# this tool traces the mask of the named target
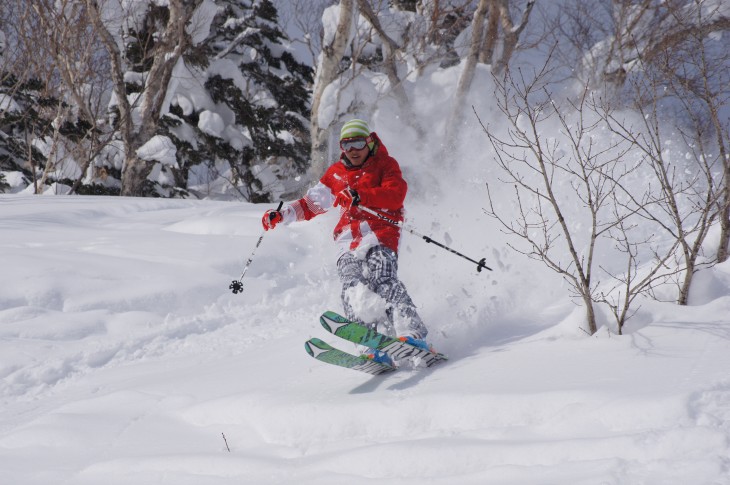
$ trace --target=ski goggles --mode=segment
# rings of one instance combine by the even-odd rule
[[[344,139],[340,141],[340,146],[343,151],[347,152],[353,149],[360,150],[366,147],[368,142],[367,138],[359,137],[355,138],[350,138]]]

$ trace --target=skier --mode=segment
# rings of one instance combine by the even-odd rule
[[[358,209],[359,204],[378,211],[390,219],[399,222],[403,220],[403,203],[408,189],[397,162],[389,153],[376,133],[371,131],[366,121],[354,118],[342,126],[340,137],[341,156],[338,161],[331,165],[317,184],[308,190],[303,198],[282,206],[281,210],[266,210],[261,221],[265,230],[274,229],[280,222],[287,225],[295,221],[309,220],[335,207],[339,207],[341,217],[334,230],[334,237],[339,249],[337,269],[342,285],[341,298],[347,319],[363,322],[375,330],[380,322],[384,327],[383,333],[396,336],[396,326],[406,328],[399,338],[426,350],[432,350],[424,340],[428,333],[404,285],[397,277],[397,254],[401,228]],[[364,322],[362,317],[356,314],[352,303],[353,287],[364,285],[385,300],[387,307],[384,321]],[[390,357],[374,348],[365,354],[373,360],[392,364]]]

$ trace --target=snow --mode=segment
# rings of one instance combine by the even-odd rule
[[[205,133],[215,137],[220,138],[225,128],[225,123],[222,117],[217,113],[205,110],[200,113],[198,124],[198,128]]]
[[[20,111],[20,108],[13,98],[4,94],[0,94],[0,112],[16,112]]]
[[[26,187],[26,181],[22,172],[15,171],[4,172],[5,181],[10,187],[10,192],[16,192],[22,190],[22,188]]]
[[[210,26],[219,9],[213,0],[204,0],[194,12],[191,20],[187,28],[188,32],[191,34],[193,44],[197,45],[203,42],[210,35]]]
[[[340,5],[332,5],[324,9],[322,17],[323,33],[323,37],[321,44],[324,46],[332,44],[339,21],[340,11]],[[347,43],[348,45],[354,34],[352,32],[350,38]]]
[[[533,266],[499,256],[498,249],[487,256],[496,272],[477,274],[469,264],[404,233],[400,272],[430,329],[433,342],[451,361],[432,370],[403,370],[388,376],[373,377],[320,363],[304,353],[303,342],[314,335],[352,351],[353,346],[326,333],[316,321],[324,309],[340,310],[331,214],[266,233],[244,280],[244,293],[234,296],[226,287],[238,277],[261,232],[260,215],[269,206],[214,201],[1,195],[2,267],[6,283],[0,287],[0,463],[4,483],[23,485],[48,484],[352,483],[517,484],[718,484],[730,482],[730,262],[705,271],[704,303],[682,308],[667,303],[645,302],[629,335],[611,335],[603,328],[591,338],[576,328],[581,314],[564,296],[538,308],[528,300],[544,300],[524,278]],[[526,305],[509,308],[488,303],[517,271],[524,282],[509,288]],[[437,210],[423,211],[416,202],[409,219],[424,232],[449,222]],[[449,230],[454,245],[466,250],[470,241]],[[476,303],[471,318],[455,319]]]
[[[169,137],[161,135],[155,135],[141,147],[137,151],[137,156],[144,160],[155,160],[160,162],[161,164],[176,167],[177,163],[176,155],[177,151],[176,147]]]
[[[451,360],[438,368],[374,377],[320,363],[304,353],[303,341],[315,336],[352,352],[355,347],[324,332],[317,319],[324,310],[342,310],[332,237],[336,214],[266,232],[237,296],[227,289],[238,278],[261,233],[261,214],[273,206],[216,201],[83,197],[36,197],[26,193],[0,195],[0,265],[4,278],[0,293],[0,482],[16,485],[85,484],[410,484],[730,485],[730,261],[698,272],[687,307],[643,299],[619,337],[606,310],[599,308],[599,332],[589,337],[583,329],[584,309],[575,305],[562,279],[511,250],[495,221],[485,215],[487,181],[500,211],[510,211],[512,186],[500,186],[493,151],[472,110],[497,133],[507,128],[494,103],[493,82],[487,68],[477,68],[458,147],[441,146],[462,64],[448,69],[427,68],[403,85],[415,108],[414,119],[402,119],[383,75],[362,75],[337,94],[331,85],[325,93],[319,121],[336,120],[342,106],[356,105],[402,167],[409,189],[406,205],[408,226],[495,268],[477,274],[475,266],[410,234],[403,234],[398,270],[430,331],[429,340]],[[199,129],[241,148],[251,143],[246,134],[230,126],[234,113],[215,104],[200,87],[199,79],[216,74],[242,83],[236,63],[218,59],[203,73],[178,66],[169,101],[187,114],[200,111]],[[155,136],[137,152],[141,158],[175,166],[175,149],[168,137]],[[355,288],[354,303],[365,316],[378,316],[385,310],[375,294]],[[202,194],[220,192],[207,167],[191,171],[190,186]],[[196,15],[196,37],[206,33],[215,4],[207,0]],[[106,2],[106,19],[125,9],[140,13],[145,1]],[[577,202],[570,212],[570,225],[577,230],[590,222]],[[325,44],[337,21],[337,6],[324,11]],[[604,268],[624,264],[608,246],[599,253]],[[559,126],[542,126],[541,136],[560,144]],[[270,166],[253,167],[268,185],[276,183]],[[687,156],[687,148],[678,142],[670,146],[673,161]],[[720,236],[715,227],[704,247],[712,255]],[[557,188],[567,204],[574,191],[566,184]],[[21,173],[6,174],[7,183],[17,188]],[[55,184],[43,194],[65,193],[66,186]],[[668,301],[676,291],[670,287],[656,292]],[[638,189],[651,182],[639,176],[630,182]],[[123,149],[110,147],[121,169]],[[170,174],[158,168],[151,178],[162,181]]]

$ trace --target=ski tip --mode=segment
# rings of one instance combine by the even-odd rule
[[[332,323],[337,324],[345,323],[349,323],[349,320],[337,313],[332,311],[325,311],[320,317],[320,323],[327,331],[331,333],[335,333],[337,325],[333,327]]]
[[[304,343],[305,350],[310,356],[314,356],[314,352],[309,341],[308,341]]]
[[[318,338],[312,338],[305,342],[305,347],[308,351],[314,347],[315,348],[321,350],[330,350],[334,348],[326,342]]]
[[[328,324],[328,320],[325,315],[324,315],[320,317],[320,322],[321,324],[328,332],[333,333],[331,326]]]
[[[307,353],[312,357],[317,358],[321,354],[329,351],[336,350],[332,346],[318,338],[313,338],[305,342],[304,346]]]

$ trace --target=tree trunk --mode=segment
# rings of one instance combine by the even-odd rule
[[[520,22],[516,27],[513,24],[509,8],[508,0],[499,0],[498,5],[502,27],[503,35],[503,46],[501,58],[494,64],[494,71],[495,75],[499,75],[507,66],[515,50],[520,35],[526,26],[530,14],[536,0],[528,1]]]
[[[677,303],[684,306],[688,304],[689,293],[695,270],[695,266],[694,261],[687,261],[685,270],[686,272],[681,286]]]
[[[136,154],[136,150],[149,140],[156,132],[166,97],[171,77],[174,69],[182,55],[191,46],[191,38],[186,27],[193,13],[202,0],[189,1],[183,0],[169,0],[169,18],[166,27],[154,49],[154,60],[147,77],[140,107],[140,125],[134,141],[130,143],[130,148],[135,152],[128,152],[126,158],[122,174],[121,196],[143,196],[147,178],[154,166],[153,162],[139,159]]]
[[[451,146],[456,142],[455,138],[455,134],[459,132],[459,126],[463,119],[463,114],[466,98],[471,86],[474,76],[476,65],[479,58],[479,54],[482,49],[485,16],[486,17],[488,0],[480,0],[474,15],[472,22],[472,34],[469,51],[465,61],[464,67],[458,82],[453,105],[451,115],[446,127],[446,147]]]
[[[718,263],[724,262],[729,258],[728,247],[730,243],[730,153],[727,145],[729,133],[725,130],[720,118],[719,112],[712,100],[707,100],[706,103],[710,109],[711,118],[718,146],[720,160],[723,162],[723,173],[719,212],[721,233],[720,231],[720,239],[716,257]]]
[[[494,59],[494,53],[497,45],[499,24],[499,10],[496,6],[495,0],[492,0],[489,10],[489,16],[487,24],[486,36],[484,46],[480,53],[479,62],[486,64],[492,64]]]
[[[57,114],[52,125],[54,127],[51,146],[47,158],[46,163],[41,178],[36,187],[36,194],[43,190],[43,188],[50,174],[56,170],[56,165],[55,161],[57,156],[60,134],[60,129],[63,125],[68,109],[63,103],[59,103]]]
[[[120,114],[119,127],[126,152],[130,151],[128,144],[131,140],[133,129],[133,125],[131,113],[131,108],[126,93],[122,63],[122,54],[114,38],[106,27],[103,22],[95,0],[87,0],[87,12],[89,16],[89,20],[100,37],[101,41],[109,55],[111,67],[111,79],[115,96]]]
[[[720,240],[716,258],[718,263],[725,262],[728,258],[730,239],[730,167],[725,169],[724,184],[724,196],[722,202],[724,206],[720,213],[720,225],[721,231],[720,236]]]
[[[310,177],[316,180],[323,174],[326,167],[327,144],[328,126],[320,126],[319,111],[325,89],[336,79],[339,73],[339,65],[348,44],[352,28],[354,0],[341,0],[339,7],[339,18],[337,28],[330,43],[322,46],[312,99],[310,127],[311,141],[311,153],[312,163],[310,169]]]
[[[147,179],[155,163],[154,161],[148,161],[140,159],[135,154],[126,158],[124,164],[124,169],[122,173],[122,196],[140,197],[148,195],[147,185]]]
[[[588,295],[583,294],[583,300],[586,307],[586,321],[588,325],[588,331],[590,335],[594,335],[597,331],[597,325],[595,311],[591,297],[588,293]]]

